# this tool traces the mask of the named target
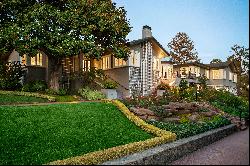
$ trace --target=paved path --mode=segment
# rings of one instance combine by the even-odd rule
[[[241,131],[236,132],[214,143],[204,147],[203,148],[198,150],[171,163],[170,165],[249,165],[249,127],[247,130]]]

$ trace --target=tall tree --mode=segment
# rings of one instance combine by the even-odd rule
[[[6,15],[4,18],[0,17],[1,26],[0,37],[0,53],[7,53],[15,49],[22,55],[34,56],[40,51],[44,52],[49,58],[50,79],[51,87],[58,87],[58,85],[51,85],[54,83],[53,79],[58,76],[58,72],[60,64],[62,58],[77,55],[82,53],[89,58],[100,58],[107,51],[111,52],[115,57],[122,58],[127,58],[128,49],[126,37],[131,30],[129,23],[126,17],[126,10],[122,7],[116,7],[116,4],[108,0],[32,0],[32,3],[27,3],[31,0],[4,0],[1,4],[1,14]],[[20,11],[20,5],[24,7]],[[13,9],[14,13],[9,11]]]
[[[247,92],[242,92],[244,89],[248,91],[247,94],[249,91],[249,79],[245,79],[248,78],[249,78],[249,48],[245,48],[244,46],[240,46],[236,44],[232,48],[231,46],[232,51],[232,55],[227,58],[228,61],[231,61],[235,63],[234,67],[237,74],[237,93],[240,97],[243,93],[244,94]],[[247,87],[248,85],[248,89]]]
[[[170,54],[174,61],[180,63],[184,63],[192,61],[200,61],[200,59],[198,59],[198,52],[197,54],[195,47],[194,49],[194,44],[193,42],[186,33],[182,32],[178,32],[176,36],[172,39],[172,41],[168,43],[168,47],[170,48]]]
[[[223,61],[220,59],[212,59],[210,63],[210,64],[215,63],[221,63]]]

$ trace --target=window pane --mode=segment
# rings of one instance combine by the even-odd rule
[[[36,65],[36,57],[31,57],[31,65]]]

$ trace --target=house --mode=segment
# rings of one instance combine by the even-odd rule
[[[195,84],[199,83],[197,77],[204,75],[208,78],[207,85],[216,89],[225,89],[230,92],[234,94],[236,94],[236,90],[237,76],[234,69],[234,62],[224,62],[220,63],[204,64],[197,62],[190,62],[183,64],[174,64],[173,62],[169,61],[161,61],[162,65],[168,66],[169,69],[173,69],[172,77],[167,77],[169,78],[164,77],[160,78],[165,82],[167,83],[171,86],[178,86],[180,82],[181,78],[187,80],[189,84],[195,83]],[[165,76],[164,71],[163,74]]]
[[[224,62],[220,63],[216,63],[208,64],[206,65],[209,66],[210,70],[209,75],[210,75],[210,79],[208,81],[208,86],[212,87],[216,89],[225,89],[230,92],[234,94],[236,94],[237,75],[234,69],[234,62]]]
[[[130,47],[130,54],[128,60],[118,59],[114,57],[110,54],[107,54],[100,59],[99,60],[95,59],[94,60],[86,59],[83,54],[77,55],[73,57],[67,57],[61,60],[61,67],[57,74],[60,76],[58,81],[64,84],[62,85],[69,84],[73,85],[76,89],[81,87],[81,83],[77,81],[73,83],[68,79],[71,74],[76,73],[82,71],[88,71],[91,67],[95,67],[97,69],[102,69],[107,76],[111,79],[118,83],[118,89],[117,89],[119,97],[126,97],[134,94],[146,96],[152,93],[160,82],[160,80],[162,73],[161,59],[165,57],[169,56],[169,54],[162,46],[152,35],[151,27],[147,26],[143,26],[142,33],[142,38],[137,40],[132,41],[129,43]],[[45,80],[48,84],[49,70],[51,66],[47,56],[42,52],[33,57],[24,56],[26,55],[20,56],[17,51],[13,51],[9,58],[9,61],[19,61],[27,66],[27,73],[25,78],[26,82],[33,80]]]
[[[166,57],[170,57],[170,55],[152,35],[151,27],[144,25],[142,31],[142,35],[141,39],[136,40],[129,42],[130,54],[128,60],[118,59],[107,53],[98,60],[96,59],[88,59],[82,54],[71,57],[67,57],[61,60],[60,64],[61,64],[60,68],[55,75],[58,79],[54,81],[60,82],[60,86],[76,90],[81,88],[82,84],[79,79],[73,80],[69,79],[73,74],[90,70],[90,68],[102,69],[107,76],[112,80],[118,83],[117,93],[118,91],[118,97],[126,97],[134,95],[132,94],[145,96],[152,93],[160,82],[164,82],[172,86],[178,86],[182,78],[187,80],[189,84],[195,84],[199,83],[197,77],[204,75],[209,79],[207,82],[208,86],[218,89],[223,88],[235,94],[236,90],[237,76],[234,70],[233,62],[227,62],[211,64],[204,64],[197,62],[190,62],[183,64],[174,64],[173,62],[164,60]],[[49,69],[54,66],[49,60],[46,54],[42,52],[33,57],[30,57],[25,55],[21,56],[14,50],[10,56],[8,61],[20,61],[21,63],[26,65],[26,74],[24,82],[28,82],[34,80],[43,80],[50,84],[49,79],[50,74]]]

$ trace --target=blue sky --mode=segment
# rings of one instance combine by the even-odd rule
[[[247,47],[249,47],[249,0],[113,0],[119,7],[123,6],[127,12],[127,18],[129,19],[132,30],[127,37],[129,41],[141,38],[141,32],[144,25],[151,26],[153,35],[169,52],[167,45],[176,34],[178,32],[186,32],[194,43],[196,49],[199,57],[203,63],[209,63],[214,58],[218,58],[225,61],[228,56],[231,55],[231,47],[235,44]]]

